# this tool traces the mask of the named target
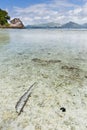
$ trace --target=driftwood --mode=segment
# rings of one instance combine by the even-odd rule
[[[24,93],[20,98],[16,104],[15,108],[17,113],[18,113],[18,115],[22,114],[20,113],[23,112],[23,109],[26,104],[28,100],[31,95],[31,91],[32,87],[36,84],[34,83],[35,84],[31,85],[27,91],[27,92]]]

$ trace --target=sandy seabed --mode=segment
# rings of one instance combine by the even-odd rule
[[[85,51],[79,51],[76,53],[73,52],[69,53],[64,51],[60,52],[56,50],[51,51],[50,49],[46,51],[46,47],[45,49],[41,50],[41,52],[30,53],[19,52],[19,51],[14,54],[15,55],[9,56],[11,55],[6,56],[6,52],[1,56],[0,61],[0,116],[0,130],[87,130],[87,67],[86,69],[87,63],[87,52]],[[21,97],[34,82],[37,82],[32,91],[32,94],[24,108],[24,111],[18,116],[17,112],[16,114],[15,106],[20,97]],[[65,108],[65,111],[62,111],[61,108]]]

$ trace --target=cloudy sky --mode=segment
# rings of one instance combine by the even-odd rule
[[[81,23],[87,23],[87,0],[0,0],[0,8],[2,9],[6,9],[11,17],[12,18],[16,17],[21,18],[21,19],[25,25],[30,24],[36,24],[41,23],[52,22],[63,23],[71,21]]]

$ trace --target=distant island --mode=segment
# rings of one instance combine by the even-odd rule
[[[11,19],[10,16],[9,16],[7,11],[0,9],[0,28],[24,28],[24,26],[22,22],[19,18],[15,18],[11,20],[9,19]],[[9,21],[9,22],[8,23],[8,21]]]
[[[51,22],[49,23],[39,24],[31,25],[27,25],[26,28],[37,28],[35,29],[40,28],[51,28],[64,29],[87,29],[87,23],[81,24],[80,24],[70,21],[70,22],[63,24]]]

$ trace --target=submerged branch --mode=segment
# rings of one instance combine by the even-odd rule
[[[31,85],[27,91],[27,92],[24,93],[20,98],[16,104],[15,108],[17,113],[18,113],[18,115],[22,114],[20,113],[23,112],[23,109],[26,104],[28,100],[31,95],[31,91],[30,91],[32,88],[36,83],[36,82],[32,85]]]

